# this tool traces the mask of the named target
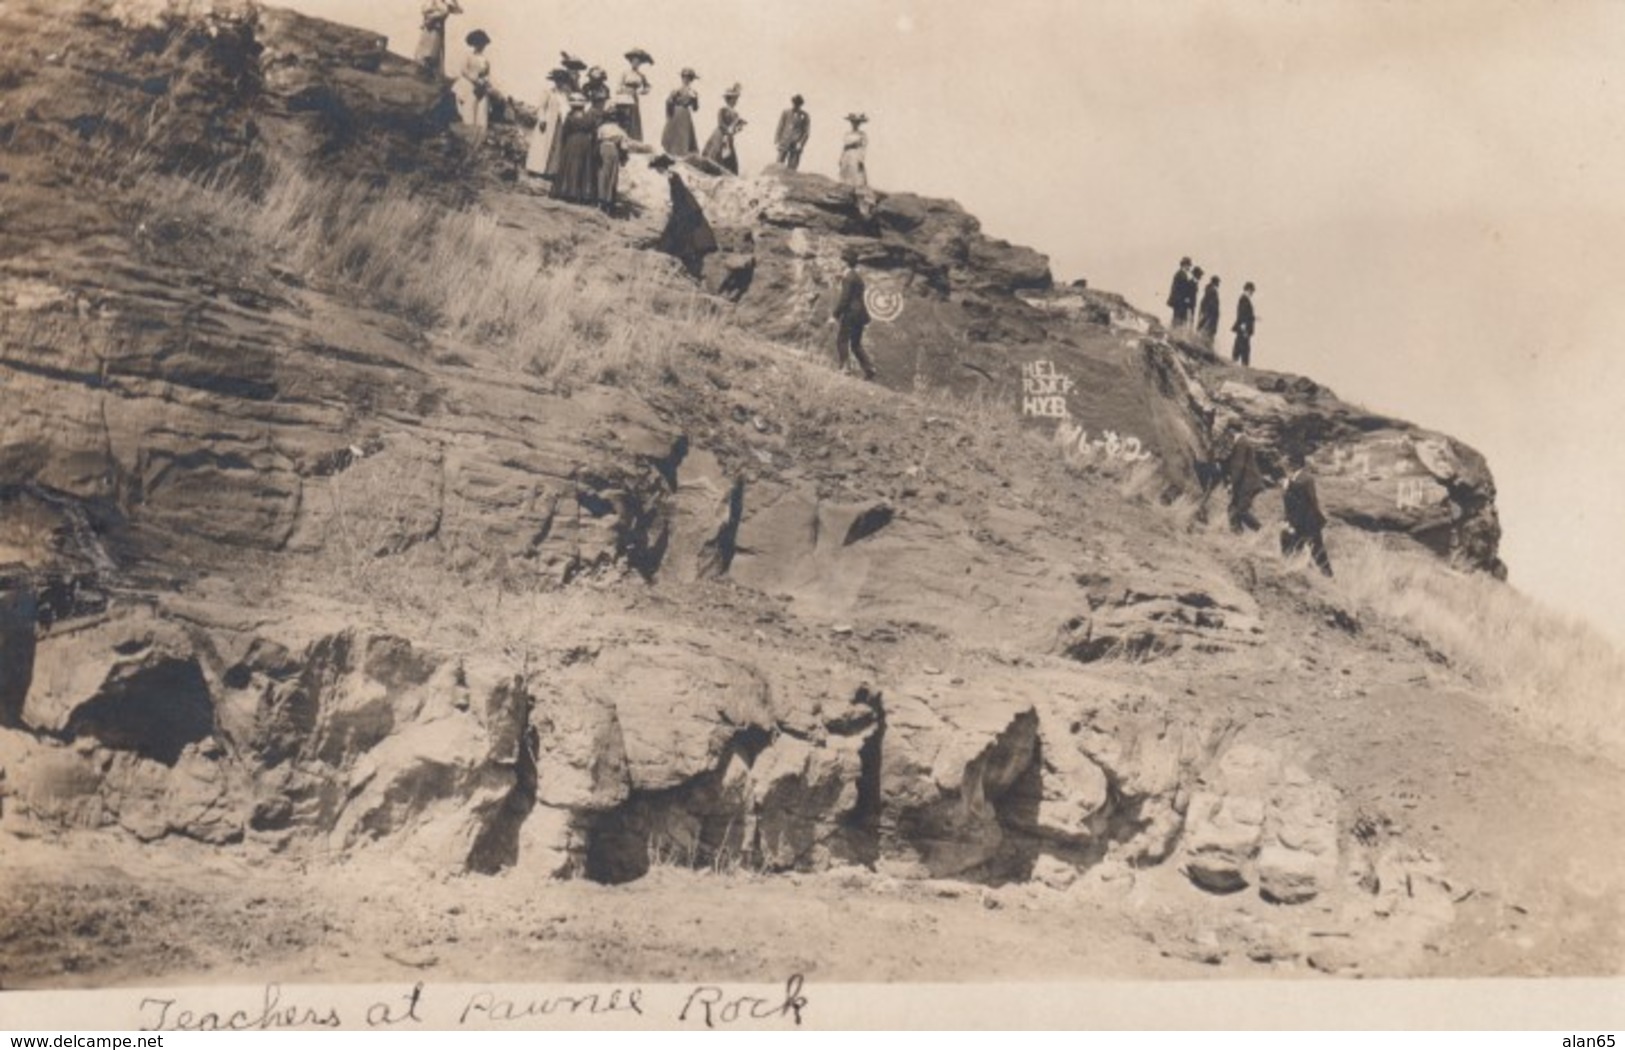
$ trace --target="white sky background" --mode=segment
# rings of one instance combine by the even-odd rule
[[[870,178],[879,189],[957,198],[994,234],[1048,253],[1058,280],[1080,277],[1159,314],[1177,258],[1186,254],[1223,279],[1226,327],[1242,282],[1258,283],[1254,365],[1306,374],[1367,407],[1452,434],[1487,454],[1500,489],[1505,558],[1520,589],[1625,638],[1625,370],[1625,270],[1612,257],[1625,251],[1625,3],[1620,0],[1313,0],[622,0],[462,0],[466,14],[452,20],[451,68],[461,60],[463,33],[486,28],[498,87],[534,102],[561,48],[617,74],[631,45],[655,54],[644,127],[661,127],[660,102],[685,64],[701,73],[700,140],[710,133],[722,89],[738,80],[749,128],[738,141],[745,171],[772,161],[771,133],[790,94],[801,91],[815,122],[803,169],[833,173],[846,112],[868,112]],[[417,0],[282,0],[304,12],[382,31],[402,54],[416,47]]]

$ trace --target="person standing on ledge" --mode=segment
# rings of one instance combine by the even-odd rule
[[[577,93],[569,97],[570,112],[562,123],[559,156],[559,169],[553,184],[551,194],[554,198],[574,203],[595,203],[596,188],[594,167],[598,118],[587,111],[587,102],[584,95]]]
[[[1219,288],[1220,280],[1219,275],[1212,275],[1209,280],[1200,304],[1197,329],[1211,351],[1214,344],[1220,320],[1221,309]]]
[[[867,146],[867,137],[861,126],[869,121],[864,113],[853,113],[846,116],[852,128],[843,138],[842,151],[839,162],[840,182],[857,187],[868,187],[868,179],[866,162]]]
[[[810,116],[803,108],[805,100],[799,93],[791,98],[791,107],[782,113],[775,136],[775,143],[778,151],[779,163],[792,171],[798,170],[802,152],[810,136]]]
[[[1316,565],[1325,576],[1331,577],[1333,573],[1323,536],[1323,531],[1327,521],[1320,505],[1314,479],[1307,466],[1304,452],[1295,449],[1287,455],[1291,473],[1284,484],[1283,497],[1286,522],[1281,534],[1281,547],[1284,555],[1293,555],[1307,547]]]
[[[482,29],[476,29],[467,35],[466,42],[471,51],[464,64],[453,89],[461,121],[473,129],[472,142],[476,149],[483,144],[488,124],[491,83],[491,63],[484,53],[492,40]]]
[[[686,68],[681,71],[682,85],[671,93],[666,102],[667,119],[661,138],[663,150],[674,157],[682,157],[697,153],[699,149],[692,114],[699,109],[700,99],[692,83],[700,77],[692,68]]]
[[[619,122],[632,140],[639,142],[644,140],[639,99],[650,92],[650,83],[641,70],[642,66],[655,64],[652,56],[643,48],[635,48],[625,54],[630,68],[622,74],[616,98],[616,107],[619,114]]]
[[[425,78],[438,83],[445,79],[446,27],[450,16],[463,13],[457,0],[425,0],[421,9],[421,34],[416,56]]]
[[[740,171],[734,138],[747,124],[735,107],[742,93],[741,87],[736,82],[724,95],[725,104],[718,112],[718,125],[706,145],[702,155],[735,175]]]
[[[1244,286],[1243,293],[1238,302],[1235,321],[1232,327],[1235,338],[1232,355],[1233,360],[1244,366],[1250,366],[1251,341],[1256,325],[1256,318],[1251,297],[1256,288],[1252,282],[1247,282]]]
[[[1185,304],[1187,300],[1186,287],[1192,280],[1190,276],[1191,260],[1188,256],[1181,259],[1178,270],[1173,277],[1166,305],[1172,310],[1170,325],[1171,330],[1177,331],[1189,324],[1189,314]]]
[[[561,125],[568,112],[568,100],[571,93],[570,84],[573,78],[569,71],[557,67],[548,74],[551,86],[538,109],[538,117],[527,154],[526,169],[530,174],[552,179],[557,174]]]
[[[587,73],[581,92],[586,99],[589,113],[601,120],[607,115],[612,92],[608,82],[608,74],[603,68],[594,66]]]
[[[837,338],[837,363],[842,372],[846,370],[849,357],[855,358],[866,380],[874,381],[879,373],[862,345],[864,330],[871,319],[866,302],[866,284],[857,268],[855,255],[847,254],[844,260],[846,265],[837,300],[832,315],[832,322],[838,325]]]

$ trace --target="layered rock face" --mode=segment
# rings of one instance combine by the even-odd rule
[[[1271,642],[1266,611],[1226,570],[1171,545],[1157,555],[1010,496],[969,435],[933,418],[873,421],[868,469],[832,467],[761,420],[741,437],[709,416],[614,386],[551,387],[516,365],[477,364],[416,321],[367,309],[292,275],[209,268],[184,247],[208,232],[149,225],[119,182],[75,181],[89,141],[145,155],[159,171],[262,170],[293,159],[472,199],[501,217],[536,213],[444,130],[438,92],[376,37],[277,11],[209,4],[186,16],[106,3],[0,9],[0,33],[30,42],[6,69],[0,323],[0,827],[21,836],[103,827],[308,857],[394,851],[442,871],[513,871],[624,882],[662,863],[783,871],[862,863],[907,877],[1066,882],[1109,857],[1130,867],[1175,862],[1204,888],[1300,903],[1328,890],[1344,869],[1334,796],[1297,767],[1239,748],[1233,724],[1108,667],[1113,661],[1244,657]],[[1105,294],[1054,288],[1042,256],[988,239],[957,205],[779,172],[733,180],[684,171],[732,249],[706,280],[735,279],[739,325],[792,346],[823,342],[840,255],[856,248],[869,275],[872,344],[889,386],[994,401],[1054,435],[1052,465],[1085,475],[1154,468],[1168,489],[1191,489],[1225,431],[1255,432],[1272,473],[1287,442],[1309,442],[1330,512],[1350,525],[1399,533],[1481,568],[1496,568],[1493,487],[1480,457],[1446,438],[1358,412],[1303,381],[1233,370],[1163,336],[1154,323]],[[649,238],[661,225],[666,183],[635,162],[627,180],[642,215],[614,233],[580,222],[606,253]],[[610,626],[554,604],[529,617],[502,600],[619,588],[637,608]],[[379,621],[395,588],[416,588],[417,608],[474,621],[462,644]],[[869,656],[908,642],[977,655],[954,671]],[[711,397],[744,399],[728,376],[708,376]],[[474,600],[445,580],[499,580]]]

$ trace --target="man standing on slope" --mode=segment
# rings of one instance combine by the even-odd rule
[[[855,256],[848,254],[845,258],[846,268],[842,278],[839,295],[833,311],[832,321],[838,325],[837,342],[837,366],[845,371],[849,355],[857,360],[866,380],[874,381],[878,373],[862,344],[864,330],[871,318],[866,304],[866,285],[857,268]]]
[[[1307,547],[1316,565],[1325,576],[1331,577],[1333,573],[1323,538],[1323,531],[1327,521],[1319,503],[1315,482],[1306,465],[1305,456],[1301,450],[1293,450],[1288,457],[1291,473],[1285,482],[1283,491],[1284,509],[1287,523],[1280,536],[1283,554],[1292,555]]]
[[[1251,282],[1247,282],[1236,309],[1236,319],[1232,328],[1235,338],[1232,357],[1234,361],[1246,366],[1250,366],[1251,339],[1255,331],[1256,319],[1251,299],[1256,286]]]
[[[1181,259],[1179,269],[1173,277],[1167,305],[1172,311],[1170,328],[1177,331],[1187,326],[1191,320],[1187,301],[1194,301],[1194,294],[1187,295],[1187,287],[1192,281],[1190,271],[1192,263],[1188,256]]]

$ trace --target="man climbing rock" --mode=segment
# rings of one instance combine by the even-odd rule
[[[877,371],[862,345],[863,333],[871,318],[866,304],[866,285],[857,268],[855,256],[849,253],[844,258],[846,266],[831,320],[838,325],[837,342],[837,365],[845,371],[849,355],[857,360],[865,379],[872,381],[877,378]]]
[[[1228,518],[1231,529],[1239,533],[1245,530],[1257,531],[1262,525],[1253,513],[1252,504],[1257,495],[1267,488],[1259,468],[1256,448],[1244,433],[1237,436],[1225,462],[1224,477],[1230,491]]]
[[[1284,508],[1287,524],[1282,529],[1281,542],[1283,554],[1293,555],[1307,547],[1316,565],[1325,576],[1331,577],[1333,573],[1323,538],[1323,531],[1327,521],[1319,503],[1314,479],[1307,466],[1304,454],[1300,449],[1289,453],[1288,461],[1291,472],[1284,484],[1283,494]]]

